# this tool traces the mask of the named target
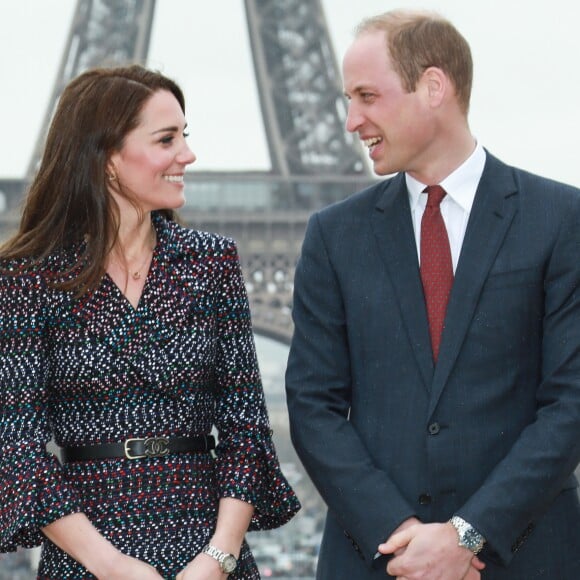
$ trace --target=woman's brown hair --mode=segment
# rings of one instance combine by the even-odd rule
[[[78,76],[67,85],[60,98],[49,129],[40,165],[27,193],[18,232],[0,248],[0,258],[9,259],[28,258],[24,261],[29,267],[56,252],[86,241],[80,263],[70,265],[65,274],[75,271],[75,275],[56,285],[65,289],[74,288],[79,295],[97,286],[105,271],[107,256],[117,240],[119,224],[119,209],[109,190],[111,186],[107,176],[107,165],[112,154],[122,149],[126,135],[138,126],[143,106],[156,91],[165,90],[173,94],[185,113],[184,94],[175,82],[160,74],[138,65],[124,67],[91,69]],[[165,217],[172,220],[176,217],[173,210],[162,210]],[[123,195],[117,186],[117,192]]]

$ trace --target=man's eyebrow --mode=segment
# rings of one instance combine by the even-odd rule
[[[344,95],[347,99],[348,98],[353,94],[359,94],[363,92],[367,92],[373,90],[369,85],[361,84],[353,88],[350,92],[344,91]]]

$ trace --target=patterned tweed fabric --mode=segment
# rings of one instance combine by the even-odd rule
[[[286,523],[297,511],[300,504],[280,470],[272,440],[257,363],[246,294],[235,245],[227,238],[186,229],[157,215],[153,217],[158,240],[139,306],[135,310],[107,275],[96,290],[78,300],[70,291],[57,291],[49,284],[82,254],[82,244],[49,259],[32,273],[0,276],[0,552],[44,544],[38,577],[62,580],[92,577],[83,567],[46,540],[39,529],[66,514],[83,511],[105,536],[121,550],[154,565],[165,578],[172,579],[201,549],[214,531],[218,499],[233,496],[256,506],[251,529],[270,529]],[[45,447],[52,437],[59,446],[79,446],[153,436],[193,436],[210,433],[214,426],[220,439],[215,453],[184,453],[140,460],[112,459],[69,463],[63,466]],[[249,547],[244,543],[239,567],[232,579],[260,578]]]

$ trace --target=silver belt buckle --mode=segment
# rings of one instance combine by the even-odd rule
[[[127,439],[124,443],[124,449],[125,457],[130,460],[139,459],[147,457],[149,458],[160,457],[168,454],[169,450],[168,446],[169,440],[163,437],[151,437],[147,438],[133,438]],[[133,442],[143,442],[144,448],[144,454],[131,454],[130,444]]]

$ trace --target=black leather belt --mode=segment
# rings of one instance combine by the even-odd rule
[[[213,435],[204,435],[195,437],[165,437],[131,438],[119,443],[108,443],[77,447],[62,447],[62,462],[82,461],[95,459],[124,458],[131,460],[146,458],[160,457],[172,453],[199,452],[208,452],[215,448],[215,439]]]

